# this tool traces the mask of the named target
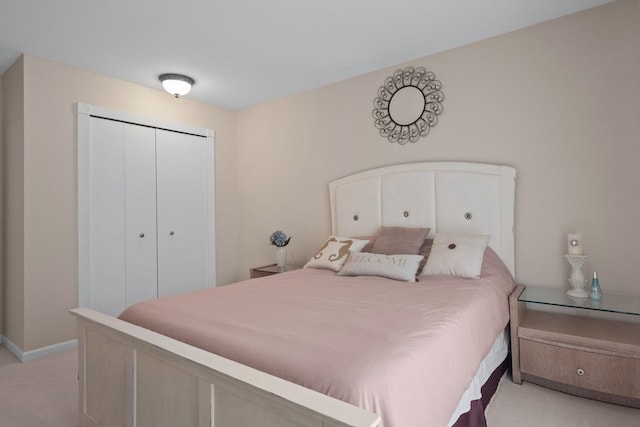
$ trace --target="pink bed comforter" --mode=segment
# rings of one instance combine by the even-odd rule
[[[144,302],[128,308],[119,318],[125,320],[375,412],[381,416],[383,427],[417,427],[446,426],[457,404],[496,337],[508,322],[508,295],[513,287],[513,278],[493,253],[485,257],[482,278],[475,280],[456,279],[448,276],[433,276],[416,283],[405,283],[378,277],[344,277],[327,270],[307,269],[240,282],[232,285]]]

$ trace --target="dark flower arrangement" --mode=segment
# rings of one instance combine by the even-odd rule
[[[273,233],[270,237],[271,244],[272,244],[278,247],[283,247],[289,244],[290,240],[291,240],[291,236],[287,237],[287,236],[283,231],[279,230],[278,230]]]

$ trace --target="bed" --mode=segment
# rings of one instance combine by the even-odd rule
[[[362,172],[330,183],[332,236],[375,236],[381,228],[429,228],[429,239],[449,234],[490,236],[479,279],[455,279],[428,266],[432,274],[418,276],[419,283],[405,283],[377,275],[344,275],[325,268],[310,268],[242,282],[220,288],[144,302],[128,309],[117,319],[83,308],[71,311],[78,318],[80,363],[80,425],[309,426],[365,426],[402,427],[434,425],[483,425],[483,407],[503,371],[507,354],[508,296],[513,286],[514,258],[513,228],[515,169],[505,166],[471,163],[433,162],[398,165]],[[440,328],[416,329],[422,323]]]

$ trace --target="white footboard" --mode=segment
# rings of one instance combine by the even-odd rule
[[[156,333],[89,309],[79,308],[70,311],[78,320],[80,409],[79,426],[128,427],[176,427],[267,427],[312,426],[316,427],[343,426],[373,427],[378,425],[380,419],[377,415],[314,391]]]

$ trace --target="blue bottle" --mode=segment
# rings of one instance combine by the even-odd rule
[[[594,272],[591,286],[590,290],[589,297],[592,300],[600,301],[602,299],[602,295],[597,274],[597,272]]]

